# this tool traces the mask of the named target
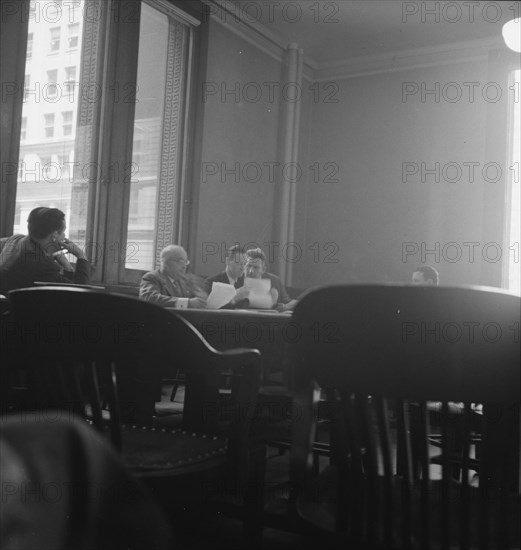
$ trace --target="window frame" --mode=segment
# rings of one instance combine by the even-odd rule
[[[74,124],[73,116],[74,114],[72,110],[68,110],[70,111],[63,111],[61,112],[62,120],[62,136],[64,137],[68,137],[72,135]],[[66,116],[70,115],[70,119],[66,120]],[[67,134],[65,130],[67,128],[70,130]]]
[[[70,50],[78,48],[79,42],[79,25],[76,21],[75,23],[69,23],[67,27],[67,50]],[[71,40],[75,39],[76,41],[75,45],[71,45]],[[71,28],[73,31],[75,32],[71,32]]]
[[[514,149],[515,113],[516,107],[519,103],[520,88],[518,85],[516,90],[513,95],[514,100],[513,104],[508,105],[507,133],[508,139],[506,150],[507,181],[505,183],[506,188],[505,195],[504,253],[502,256],[502,287],[510,291],[515,292],[510,287],[510,277],[511,255],[515,256],[513,261],[519,263],[520,244],[519,240],[516,242],[510,242],[512,231],[512,213],[513,203],[512,199],[514,182],[520,185],[519,181],[521,168],[518,163],[516,168],[514,158]],[[512,90],[515,85],[515,71],[521,72],[521,63],[518,61],[517,65],[511,63],[508,67],[508,90]],[[519,180],[517,182],[513,181],[515,177]]]
[[[191,5],[180,0],[91,0],[101,7],[101,17],[97,24],[96,60],[96,80],[102,88],[102,98],[96,106],[92,122],[93,132],[89,150],[95,153],[89,157],[102,175],[89,185],[85,218],[87,226],[82,229],[86,243],[93,243],[102,252],[101,257],[92,246],[85,250],[94,267],[92,280],[108,284],[137,284],[144,271],[125,268],[125,258],[114,258],[117,253],[126,249],[130,187],[124,183],[130,179],[131,169],[122,169],[117,182],[110,180],[111,167],[131,167],[135,103],[115,101],[112,91],[115,84],[136,85],[141,5],[146,2],[156,9],[166,10],[171,15],[190,25],[186,82],[186,103],[183,111],[184,123],[182,139],[182,167],[175,209],[178,242],[186,247],[189,241],[190,189],[186,188],[190,176],[193,147],[196,97],[195,86],[194,54],[202,17]],[[14,81],[23,82],[27,65],[26,52],[28,36],[28,18],[11,34],[10,50],[13,46],[12,37],[16,35],[17,56],[11,56],[9,64],[4,64],[6,56],[2,55],[2,74],[7,66],[17,75]],[[20,139],[24,86],[19,86],[19,108],[13,110],[13,122],[9,142],[15,142],[9,150],[2,143],[2,158],[19,162]],[[2,214],[7,213],[1,224],[1,237],[12,234],[15,213],[18,166],[11,178],[12,182],[2,206]],[[81,40],[82,56],[78,80],[82,81],[83,63],[91,61],[90,50],[84,52],[86,46]],[[60,45],[48,53],[55,54],[65,49],[61,41],[70,37],[60,30]],[[56,139],[56,113],[40,113],[54,115],[53,136],[45,139]],[[28,9],[30,0],[21,0],[19,9]],[[76,125],[80,124],[79,108]]]
[[[50,113],[43,113],[44,121],[44,126],[43,124],[44,132],[44,139],[53,139],[55,136],[56,117],[54,112]],[[49,134],[49,130],[52,130],[50,136]]]
[[[33,47],[34,41],[34,37],[33,33],[28,33],[27,44],[27,52],[26,56],[28,61],[32,60]]]
[[[132,156],[135,113],[135,102],[108,101],[103,103],[101,118],[109,123],[100,127],[99,142],[105,145],[98,148],[101,152],[97,160],[102,176],[89,200],[91,207],[90,219],[94,222],[86,231],[86,242],[95,243],[88,252],[92,253],[90,259],[94,266],[94,280],[107,284],[121,284],[138,285],[145,270],[126,268],[125,263],[127,252],[127,234],[130,199],[130,180],[132,172]],[[127,85],[136,90],[141,6],[144,2],[190,25],[186,86],[186,107],[184,113],[184,131],[182,147],[182,167],[179,185],[178,199],[174,214],[177,226],[176,241],[186,247],[189,235],[181,229],[188,227],[190,211],[187,196],[187,175],[193,136],[192,120],[195,106],[194,95],[194,43],[197,39],[197,27],[201,22],[178,6],[176,1],[162,0],[120,0],[116,5],[110,6],[113,0],[107,4],[107,11],[119,10],[119,14],[110,18],[107,29],[105,54],[106,60],[104,79],[104,97],[114,98],[110,91],[116,85],[122,86]],[[110,174],[114,175],[114,167],[118,167],[115,181],[110,181]],[[102,212],[110,212],[110,225],[106,221],[107,216],[101,216]],[[125,21],[125,25],[115,25],[114,21]],[[97,256],[101,250],[101,257]]]
[[[142,0],[146,4],[186,26],[188,34],[186,49],[186,72],[183,85],[184,109],[180,118],[181,134],[179,138],[178,180],[176,184],[174,207],[172,214],[174,221],[173,235],[167,232],[162,236],[169,239],[167,243],[174,242],[180,244],[188,248],[188,232],[191,200],[190,196],[191,190],[188,185],[193,146],[194,133],[195,91],[194,67],[195,61],[195,45],[197,41],[200,22],[197,18],[179,8],[176,3],[165,0]],[[127,215],[124,221],[124,230],[120,233],[119,238],[113,241],[111,245],[113,254],[120,254],[121,261],[115,262],[114,256],[112,262],[118,264],[118,275],[112,274],[119,284],[139,284],[142,276],[148,269],[139,269],[126,267],[126,255],[130,261],[135,250],[135,244],[127,241],[128,213],[127,206]],[[153,253],[157,258],[157,252],[154,245]],[[130,193],[124,198],[130,202]],[[136,60],[136,79],[137,77],[137,58]],[[134,119],[132,125],[132,134],[134,126]],[[152,270],[157,266],[152,265]],[[159,193],[160,184],[157,189]]]
[[[50,37],[49,44],[49,51],[51,54],[55,54],[59,53],[61,46],[61,28],[60,26],[57,26],[49,28]],[[57,31],[58,37],[53,37],[53,31]],[[57,43],[57,47],[55,47],[56,41]]]

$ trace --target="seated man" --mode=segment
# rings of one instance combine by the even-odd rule
[[[140,299],[161,305],[180,309],[187,308],[206,308],[206,295],[185,273],[189,262],[185,249],[178,245],[170,245],[162,250],[160,259],[161,263],[160,269],[149,272],[142,277],[139,294]]]
[[[0,295],[14,289],[34,286],[35,281],[62,283],[88,284],[90,280],[90,265],[80,247],[65,237],[66,226],[64,213],[57,208],[38,207],[31,211],[28,218],[28,236],[18,235],[0,239]],[[64,250],[77,258],[76,271],[63,254]]]
[[[223,306],[224,309],[231,309],[237,307],[246,307],[249,293],[249,289],[244,288],[244,275],[245,257],[244,250],[238,245],[234,245],[225,252],[225,271],[218,274],[212,277],[207,278],[205,282],[207,291],[210,294],[214,282],[224,283],[232,285],[237,289],[237,293],[227,305]]]
[[[270,279],[271,283],[271,288],[270,292],[273,302],[273,307],[281,311],[285,311],[293,309],[297,303],[297,300],[291,300],[282,282],[279,277],[266,271],[266,256],[259,247],[255,249],[251,249],[246,252],[246,257],[245,274],[247,278],[264,279]]]
[[[436,269],[429,266],[422,266],[417,268],[414,272],[412,276],[412,284],[415,286],[438,286],[439,282],[439,275]]]

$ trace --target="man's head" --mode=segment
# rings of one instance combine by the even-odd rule
[[[182,246],[176,245],[169,245],[162,250],[160,258],[161,262],[161,271],[171,278],[174,279],[180,279],[185,275],[187,267],[190,263],[186,252]]]
[[[266,256],[259,247],[255,249],[251,249],[246,252],[246,264],[244,269],[246,277],[255,278],[261,278],[266,270]]]
[[[439,275],[437,271],[433,268],[429,266],[422,266],[417,268],[414,272],[412,276],[412,284],[416,286],[438,286],[439,282]]]
[[[244,251],[239,245],[235,245],[228,249],[225,254],[226,271],[231,278],[237,279],[243,275],[244,271],[245,262],[246,262]]]
[[[66,227],[65,218],[65,214],[60,210],[55,208],[39,207],[31,211],[28,218],[28,233],[31,238],[38,240],[47,240],[61,243],[65,237],[65,231]]]

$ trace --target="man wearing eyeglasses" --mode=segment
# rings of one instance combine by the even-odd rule
[[[161,263],[160,269],[149,272],[142,277],[139,295],[140,299],[161,305],[180,309],[189,308],[206,308],[206,293],[200,289],[196,283],[186,273],[189,262],[187,254],[183,247],[176,245],[170,245],[162,250],[160,259]]]

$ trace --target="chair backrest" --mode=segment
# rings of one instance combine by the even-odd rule
[[[424,287],[381,285],[348,285],[319,288],[306,294],[295,308],[293,320],[302,330],[291,352],[295,397],[291,480],[300,493],[313,482],[314,474],[309,465],[318,395],[316,384],[327,391],[330,397],[332,463],[338,471],[339,490],[335,508],[337,530],[347,529],[351,536],[391,549],[399,538],[401,547],[428,547],[434,538],[446,549],[453,540],[465,549],[477,536],[485,549],[492,533],[505,548],[516,526],[508,523],[512,503],[519,505],[519,408],[520,398],[519,297],[496,289]],[[441,427],[442,466],[438,473],[430,463],[428,409],[435,408]],[[477,460],[470,453],[477,422],[481,431]],[[477,462],[479,486],[475,497],[468,470]],[[413,478],[414,461],[414,448],[421,473],[416,484]],[[454,463],[461,464],[460,480],[454,480]],[[457,429],[453,427],[455,407],[458,412]],[[451,528],[451,520],[457,516],[457,528]],[[416,489],[419,493],[418,507],[414,498]],[[432,512],[437,505],[439,514]]]
[[[229,447],[234,451],[247,433],[260,383],[261,369],[260,354],[256,349],[222,353],[211,348],[200,334],[189,322],[158,306],[129,297],[77,288],[42,287],[16,290],[9,293],[11,316],[6,330],[16,362],[26,368],[36,408],[58,408],[89,416],[97,427],[104,427],[101,392],[108,403],[112,441],[119,447],[121,440],[121,423],[120,406],[123,400],[145,400],[152,415],[154,401],[159,400],[161,379],[172,378],[179,367],[187,373],[183,428],[195,432],[216,433],[218,418],[215,412],[219,399],[219,389],[223,373],[233,373],[231,407],[237,407],[240,412],[232,416],[230,431],[233,442]],[[118,394],[117,384],[125,388]]]

